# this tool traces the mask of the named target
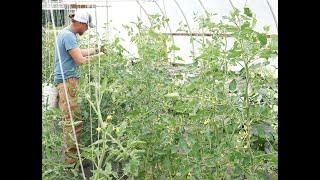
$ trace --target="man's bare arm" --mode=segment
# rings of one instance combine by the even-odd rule
[[[68,51],[70,55],[75,62],[80,65],[81,64],[85,64],[89,62],[90,60],[91,62],[91,59],[83,56],[80,48],[75,48],[71,49]]]
[[[92,55],[97,54],[97,51],[99,51],[95,48],[87,48],[85,49],[80,49],[81,51],[82,56],[84,56],[84,57]]]

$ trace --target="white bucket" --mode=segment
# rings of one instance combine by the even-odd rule
[[[58,93],[57,89],[54,85],[50,84],[49,85],[45,84],[44,84],[42,88],[42,103],[44,107],[53,108],[59,107],[58,106]]]

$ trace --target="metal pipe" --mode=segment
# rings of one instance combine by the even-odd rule
[[[275,15],[271,6],[268,0],[266,0],[268,5],[273,17],[277,30],[278,32],[278,23],[276,19]]]
[[[199,0],[198,1],[205,12],[207,16],[209,14],[202,2],[203,1]]]
[[[150,16],[145,9],[141,4],[139,1],[140,0],[136,0],[136,1],[140,7],[147,16],[148,19],[150,23],[151,26],[152,22],[150,18]]]
[[[164,33],[162,34],[177,36],[212,36],[215,34],[211,33],[178,33],[174,32],[176,33]],[[230,34],[220,34],[220,36],[232,37],[232,35]],[[272,35],[267,35],[266,34],[267,38],[271,38]]]
[[[192,32],[191,29],[191,28],[185,15],[184,12],[177,1],[175,0],[174,1],[175,3],[178,7],[185,20],[188,27],[190,34]],[[192,54],[194,60],[195,57],[195,52],[194,43],[192,35],[191,36],[192,50]]]

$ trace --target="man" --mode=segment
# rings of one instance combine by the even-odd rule
[[[77,88],[79,75],[77,71],[78,66],[89,62],[92,60],[88,56],[99,53],[99,48],[80,49],[76,38],[76,34],[82,35],[88,29],[88,25],[91,29],[96,26],[91,22],[91,15],[87,12],[83,10],[78,10],[75,14],[70,16],[72,23],[67,27],[61,31],[57,37],[57,43],[55,49],[55,58],[54,77],[54,81],[58,90],[59,107],[63,115],[64,125],[63,129],[64,143],[64,162],[68,164],[72,164],[76,163],[78,159],[76,146],[69,113],[68,105],[65,92],[62,73],[63,74],[67,89],[67,94],[69,101],[71,112],[75,127],[77,140],[79,145],[80,135],[82,130],[83,122],[79,114],[80,109],[77,100]],[[61,59],[61,63],[63,71],[61,71],[60,62]],[[103,47],[100,51],[104,51]]]

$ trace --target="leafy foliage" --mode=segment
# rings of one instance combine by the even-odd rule
[[[271,176],[277,177],[277,112],[274,108],[277,104],[277,80],[269,76],[261,76],[256,69],[260,65],[254,64],[255,60],[263,58],[263,62],[268,62],[270,58],[277,53],[277,36],[273,35],[268,39],[266,33],[254,31],[255,16],[247,6],[242,13],[238,10],[232,12],[230,16],[225,18],[226,22],[213,23],[209,16],[195,18],[199,23],[199,27],[216,35],[202,42],[199,59],[200,66],[187,65],[173,66],[167,61],[167,54],[170,50],[166,44],[170,39],[159,32],[161,27],[167,19],[157,15],[151,17],[151,26],[146,25],[140,20],[132,26],[125,25],[129,35],[138,48],[139,61],[131,64],[131,59],[124,55],[125,49],[121,44],[121,40],[116,37],[110,42],[104,41],[109,53],[95,58],[99,63],[81,66],[80,96],[79,103],[81,104],[83,117],[86,121],[82,138],[82,155],[95,162],[97,166],[93,179],[109,179],[114,178],[137,179],[157,179],[161,177],[189,179],[264,179]],[[71,173],[61,176],[62,163],[55,159],[61,154],[54,150],[61,145],[59,132],[48,133],[52,124],[60,118],[51,111],[47,111],[43,116],[44,126],[43,138],[44,142],[44,151],[43,177],[76,176]],[[230,34],[235,41],[230,49],[226,48],[226,38],[220,35],[224,33]],[[238,72],[229,71],[228,66],[235,64],[243,64],[242,70]],[[92,142],[91,133],[90,118],[92,122]],[[174,46],[170,49],[179,49]]]

